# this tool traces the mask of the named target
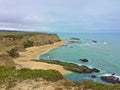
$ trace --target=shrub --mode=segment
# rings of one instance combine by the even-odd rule
[[[16,48],[14,48],[9,51],[8,52],[9,56],[14,57],[14,58],[19,57],[19,53],[18,53]]]
[[[23,43],[24,48],[31,47],[33,46],[34,42],[27,40],[27,41]]]

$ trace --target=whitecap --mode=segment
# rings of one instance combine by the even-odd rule
[[[103,44],[107,45],[108,43],[104,41]]]

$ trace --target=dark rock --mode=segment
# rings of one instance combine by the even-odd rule
[[[101,76],[101,80],[105,81],[109,83],[116,84],[120,84],[120,79],[114,76]]]
[[[101,71],[95,68],[87,68],[89,67],[82,65],[84,66],[79,66],[80,68],[79,73],[82,69],[82,72],[89,73],[95,72],[98,73]]]
[[[94,75],[91,75],[92,78],[96,78],[98,76]]]
[[[61,65],[65,68],[64,69],[68,70],[79,73],[88,73],[97,72],[97,73],[101,71],[95,68],[90,68],[86,66],[83,65],[81,66],[78,65],[73,63],[63,62],[56,60],[33,60],[31,61],[44,62],[51,64],[54,64]]]
[[[115,75],[115,73],[111,74],[114,75]]]
[[[62,47],[66,46],[67,48],[68,44],[63,45],[59,46]]]
[[[92,40],[92,42],[97,43],[97,41],[96,40]]]
[[[99,73],[101,71],[95,68],[94,68],[90,71]]]
[[[69,38],[72,40],[81,40],[78,38]]]
[[[70,41],[70,43],[80,43],[77,41]]]
[[[83,65],[81,66],[79,66],[75,64],[74,65],[66,66],[64,66],[65,69],[70,70],[74,72],[83,73],[88,73],[97,72],[98,74],[99,70],[93,68],[93,69]]]
[[[86,59],[80,59],[80,61],[84,62],[88,62],[88,60]]]

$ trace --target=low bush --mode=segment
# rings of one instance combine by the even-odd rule
[[[27,41],[23,43],[24,48],[31,47],[33,46],[34,42],[27,40]]]
[[[19,57],[19,53],[18,53],[16,48],[14,48],[9,51],[8,52],[9,56],[14,57],[14,58]]]

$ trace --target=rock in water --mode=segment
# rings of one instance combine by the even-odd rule
[[[115,73],[111,74],[114,75],[115,75]]]
[[[88,62],[88,59],[80,59],[80,61],[84,62]]]
[[[99,73],[101,71],[95,68],[94,68],[90,70],[93,72],[95,72]]]
[[[94,75],[91,75],[92,78],[96,78],[98,76]]]
[[[92,42],[97,43],[97,41],[96,40],[92,40]]]
[[[116,84],[120,84],[120,79],[118,77],[112,76],[101,76],[101,80],[105,81],[109,83]]]
[[[73,40],[81,40],[78,38],[73,38],[75,37],[69,39]]]

